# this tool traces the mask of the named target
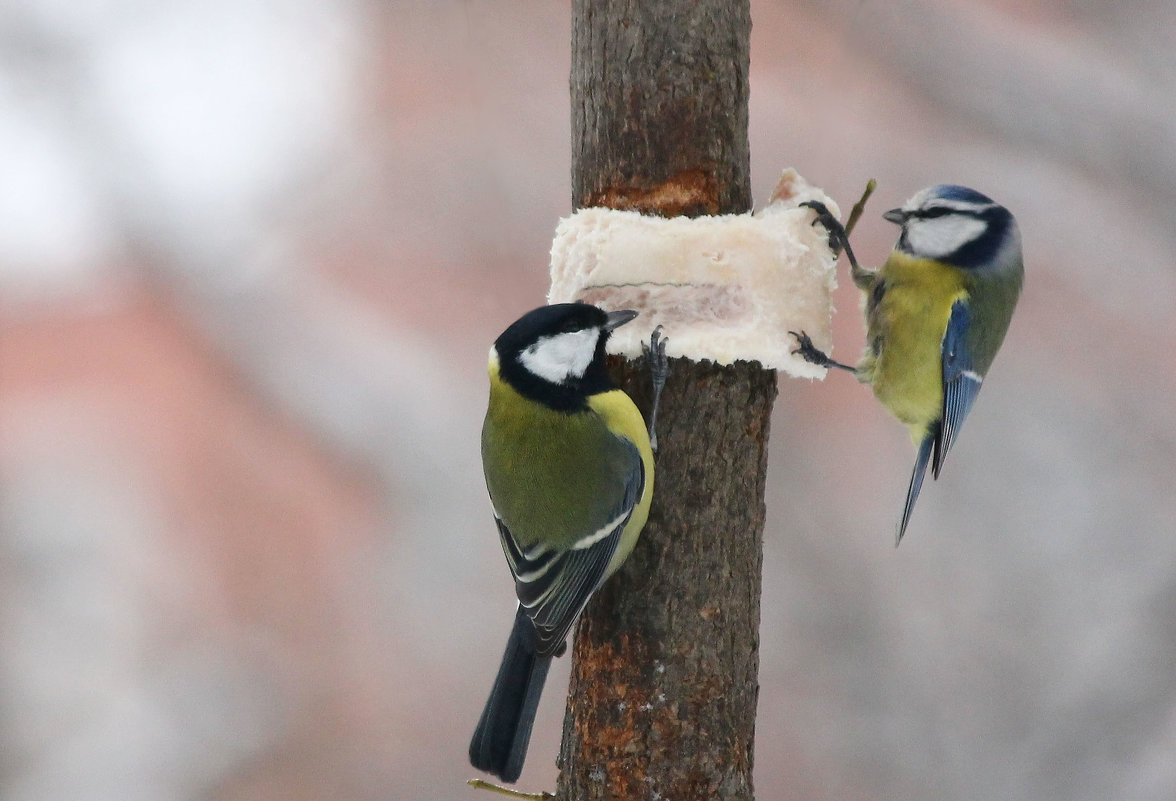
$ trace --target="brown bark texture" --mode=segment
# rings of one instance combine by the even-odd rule
[[[571,106],[572,130],[572,200],[575,207],[604,206],[667,216],[740,213],[751,209],[749,145],[747,136],[750,12],[747,0],[574,0],[572,25]]]
[[[758,690],[758,656],[764,493],[770,413],[776,393],[776,372],[745,361],[729,366],[673,358],[659,413],[655,492],[649,521],[629,562],[595,595],[582,617],[574,640],[572,676],[560,756],[559,798],[569,801],[599,799],[752,800],[753,737]],[[750,208],[747,120],[749,10],[746,1],[576,0],[573,5],[572,109],[574,205],[604,205],[666,216],[744,212]],[[648,416],[650,397],[648,364],[616,360],[612,373]]]

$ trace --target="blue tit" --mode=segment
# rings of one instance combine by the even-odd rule
[[[1004,207],[975,190],[955,185],[937,185],[918,192],[901,207],[885,212],[883,218],[902,227],[898,241],[885,263],[875,272],[859,267],[842,226],[821,203],[805,203],[817,211],[817,220],[828,230],[835,253],[843,246],[850,261],[854,284],[863,291],[867,333],[867,349],[855,367],[837,363],[815,348],[805,334],[793,332],[801,346],[794,351],[813,363],[852,371],[861,382],[870,384],[877,399],[909,429],[918,450],[895,543],[904,535],[930,463],[935,479],[971,408],[1008,329],[1023,283],[1021,237],[1014,216]]]
[[[494,685],[468,749],[472,765],[507,782],[516,782],[521,772],[539,699],[552,658],[564,653],[566,635],[591,596],[630,554],[647,519],[654,485],[654,453],[643,417],[629,396],[613,385],[605,369],[605,345],[612,331],[637,316],[635,311],[607,312],[582,302],[536,308],[508,327],[494,343],[489,356],[490,397],[482,432],[482,454],[485,477],[501,542],[520,603]],[[666,375],[665,340],[655,331],[649,353],[654,367],[654,410]]]

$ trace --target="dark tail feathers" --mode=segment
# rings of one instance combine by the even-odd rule
[[[904,506],[902,518],[898,528],[895,543],[896,548],[900,543],[909,522],[916,501],[919,495],[924,479],[927,468],[937,436],[937,425],[925,436],[921,443],[913,470]]]
[[[538,656],[534,651],[532,622],[519,607],[496,680],[471,741],[469,752],[471,764],[476,768],[494,775],[504,781],[513,783],[520,777],[538,704],[551,660],[550,656]]]

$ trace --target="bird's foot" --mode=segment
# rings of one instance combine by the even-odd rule
[[[852,366],[843,364],[832,359],[823,352],[816,348],[811,339],[806,332],[788,331],[796,339],[799,347],[792,349],[792,353],[800,356],[807,362],[827,368],[839,368],[851,372],[856,369]]]
[[[642,352],[650,365],[653,389],[653,398],[649,424],[649,436],[652,449],[656,454],[657,448],[656,423],[661,394],[669,374],[668,358],[666,354],[666,344],[668,340],[662,333],[662,326],[658,325],[651,334],[649,345],[642,343]]]
[[[837,219],[823,202],[814,200],[800,203],[799,206],[811,208],[817,214],[812,224],[820,224],[826,229],[828,238],[828,245],[836,257],[848,245],[848,235],[842,223]]]

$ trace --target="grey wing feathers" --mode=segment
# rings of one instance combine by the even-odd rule
[[[606,537],[585,549],[562,551],[547,550],[531,560],[519,549],[500,520],[499,527],[505,549],[516,573],[516,591],[521,605],[535,626],[535,649],[539,655],[553,655],[559,651],[576,616],[597,586],[617,546],[623,525],[617,527]]]
[[[641,496],[645,483],[644,466],[634,446],[634,465],[626,482],[624,494],[609,522],[597,532],[584,532],[570,549],[560,550],[542,544],[524,547],[517,542],[504,522],[496,517],[502,545],[514,578],[520,604],[535,626],[535,649],[539,655],[555,655],[561,652],[568,632],[585,603],[606,577],[606,571],[620,543],[622,532]]]

